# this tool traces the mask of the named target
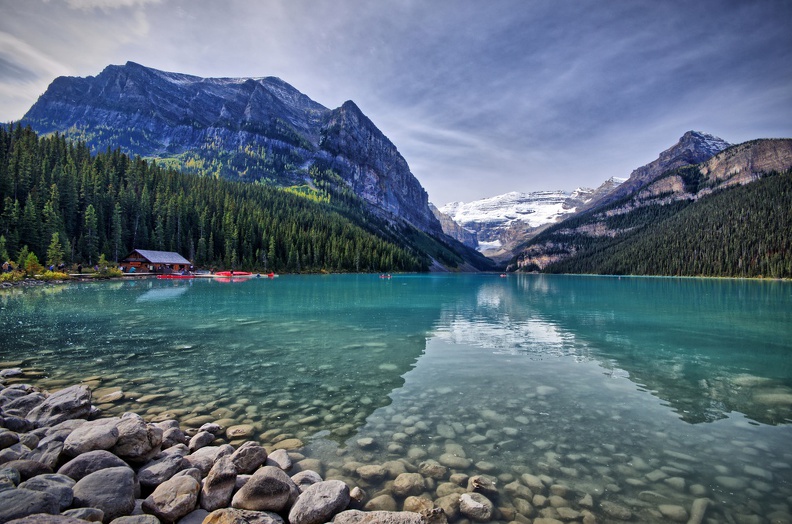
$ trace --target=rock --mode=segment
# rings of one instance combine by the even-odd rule
[[[673,521],[678,522],[688,522],[688,514],[686,510],[682,507],[677,505],[666,504],[662,504],[657,507],[663,516]]]
[[[26,459],[31,451],[29,448],[20,443],[16,443],[0,451],[0,463],[6,463],[15,460],[21,460]]]
[[[200,507],[210,512],[230,505],[233,492],[236,484],[237,470],[232,460],[232,456],[223,456],[214,465],[203,483],[201,490],[200,503]]]
[[[437,498],[434,502],[434,504],[437,508],[441,508],[447,517],[448,520],[455,521],[459,514],[459,502],[460,494],[450,494],[445,496]]]
[[[315,471],[321,475],[323,470],[323,465],[320,459],[302,458],[304,459],[297,460],[293,465],[293,472],[295,473],[308,470]]]
[[[43,513],[50,514],[58,514],[60,510],[58,501],[56,497],[48,493],[17,488],[0,492],[0,522],[6,522],[31,515]]]
[[[362,479],[371,482],[377,482],[382,480],[386,477],[387,471],[380,465],[365,465],[357,468],[356,472]]]
[[[697,498],[693,503],[691,508],[690,517],[687,524],[702,524],[706,511],[711,500],[704,498]]]
[[[208,445],[215,440],[215,436],[213,433],[206,431],[200,431],[190,439],[188,447],[191,452],[195,451]]]
[[[66,420],[84,418],[88,415],[91,409],[91,393],[89,387],[85,385],[75,385],[53,393],[40,404],[31,410],[25,418],[38,427],[55,425]]]
[[[467,487],[468,491],[480,493],[489,498],[497,498],[498,492],[495,481],[487,477],[479,475],[470,477]]]
[[[434,507],[432,500],[423,497],[413,496],[408,496],[404,501],[403,506],[403,510],[412,512],[416,513],[420,513],[424,511],[431,511]]]
[[[289,524],[322,524],[328,521],[336,514],[346,508],[350,501],[349,488],[344,482],[337,480],[328,480],[311,485],[300,495],[289,513]]]
[[[287,474],[278,468],[270,466],[264,466],[255,472],[246,484],[233,496],[231,507],[238,509],[246,509],[258,511],[267,511],[280,512],[285,509],[293,491],[299,493],[299,489]]]
[[[294,438],[290,438],[281,441],[273,445],[273,450],[283,449],[288,451],[298,449],[303,447],[304,443],[300,439]]]
[[[283,460],[283,465],[280,460],[273,464],[267,465],[276,465],[285,471],[291,468],[291,459],[289,459],[288,454],[285,450],[279,450],[273,453],[272,456],[268,457],[266,449],[254,442],[248,441],[243,444],[235,451],[231,455],[231,461],[234,465],[238,474],[247,474],[251,473],[264,464],[268,462],[268,459],[276,455]],[[288,467],[281,467],[287,463]]]
[[[224,427],[219,424],[215,423],[207,423],[202,425],[199,429],[199,431],[206,431],[211,433],[215,435],[222,433]]]
[[[0,469],[0,480],[10,485],[15,488],[21,481],[21,476],[18,470],[11,468],[6,467],[3,465]]]
[[[184,457],[184,459],[187,463],[188,467],[193,467],[198,468],[203,476],[207,475],[214,464],[220,457],[233,454],[234,448],[228,444],[221,446],[208,446],[199,449],[193,453]]]
[[[460,470],[464,470],[470,467],[471,463],[469,459],[450,453],[444,453],[437,459],[441,464],[450,468]]]
[[[605,515],[618,520],[628,520],[632,518],[632,513],[629,509],[625,507],[610,501],[600,501],[600,507]]]
[[[144,512],[154,515],[163,522],[172,523],[196,509],[201,488],[200,483],[188,476],[181,476],[172,478],[158,486],[150,496],[146,498],[142,505]]]
[[[369,450],[373,449],[377,447],[376,441],[370,437],[364,437],[357,440],[357,443],[360,448],[365,450]]]
[[[102,522],[104,518],[104,512],[97,508],[77,508],[75,509],[70,509],[62,512],[63,515],[89,522]]]
[[[61,514],[50,514],[38,513],[40,514],[35,514],[25,517],[8,521],[8,524],[85,524],[85,522],[75,518]]]
[[[203,477],[200,470],[196,468],[189,468],[180,471],[175,474],[174,477],[183,476],[188,476],[194,478],[196,481],[201,482]]]
[[[242,439],[246,439],[252,437],[255,431],[254,425],[246,424],[238,425],[231,426],[226,429],[226,436],[228,440]]]
[[[178,453],[172,453],[170,454],[165,454],[159,458],[148,462],[138,470],[138,479],[141,485],[146,488],[153,488],[172,478],[175,474],[184,468],[184,463],[183,456]]]
[[[401,473],[393,482],[392,490],[395,495],[401,497],[406,497],[412,495],[420,495],[425,489],[423,476],[418,473]]]
[[[420,514],[409,512],[383,511],[370,511],[366,512],[358,510],[348,510],[340,513],[335,516],[332,521],[335,524],[425,524],[425,520]]]
[[[48,493],[56,497],[59,503],[59,510],[62,511],[67,509],[71,506],[73,498],[73,488],[75,481],[66,475],[58,474],[44,474],[32,478],[20,484],[18,488]]]
[[[361,488],[356,486],[350,492],[350,500],[349,509],[362,509],[365,502],[367,498],[366,492]]]
[[[139,515],[134,515],[118,517],[111,522],[111,524],[160,524],[160,520],[153,515],[143,514]]]
[[[186,444],[187,440],[186,436],[182,430],[178,428],[168,428],[163,430],[163,436],[162,440],[161,449],[167,449],[173,446],[181,444]]]
[[[391,496],[386,494],[382,494],[373,498],[364,506],[365,510],[372,512],[385,511],[392,512],[396,511],[397,507],[395,499]]]
[[[202,524],[204,520],[209,514],[209,512],[201,508],[197,508],[179,520],[178,524]]]
[[[436,480],[443,480],[448,474],[448,468],[432,460],[421,462],[418,469],[419,473],[425,477],[432,478]]]
[[[40,405],[47,398],[41,392],[31,392],[29,394],[19,397],[4,405],[3,408],[4,412],[14,416],[26,417],[32,409]]]
[[[319,474],[314,471],[310,470],[305,470],[292,475],[292,481],[296,484],[300,491],[300,492],[304,492],[308,487],[317,483],[322,482],[322,478]]]
[[[494,508],[493,503],[482,494],[473,492],[475,493],[466,493],[460,496],[459,504],[460,513],[477,522],[488,522],[492,519]]]
[[[142,464],[149,460],[160,451],[161,447],[163,431],[152,424],[148,424],[138,415],[134,413],[124,413],[117,425],[119,435],[117,443],[110,451],[126,462]]]
[[[4,428],[0,428],[0,449],[4,449],[20,442],[19,436],[16,432],[10,431]]]
[[[283,519],[275,513],[269,512],[226,508],[212,512],[204,519],[202,524],[284,524]]]
[[[110,419],[100,419],[93,421],[88,421],[70,433],[64,442],[63,451],[67,456],[72,457],[88,452],[98,450],[107,450],[113,447],[117,443],[119,436],[119,431],[116,425],[120,419],[112,418]]]
[[[53,470],[49,466],[33,460],[14,460],[4,463],[2,468],[13,468],[19,472],[21,480],[26,480],[39,475],[48,474],[52,474]]]
[[[77,481],[94,472],[105,469],[120,467],[128,467],[125,462],[108,451],[102,450],[97,450],[80,455],[63,465],[58,471],[59,474],[65,475]]]
[[[44,464],[54,470],[56,468],[60,461],[64,445],[62,441],[53,440],[48,442],[41,443],[37,448],[28,453],[27,458],[29,460],[33,460],[42,464]]]
[[[88,474],[77,482],[73,488],[74,496],[73,507],[92,507],[100,509],[104,512],[104,522],[108,522],[118,517],[129,514],[135,509],[135,502],[136,484],[134,471],[128,467],[111,467]]]

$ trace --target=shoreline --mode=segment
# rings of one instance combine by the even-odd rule
[[[154,515],[158,522],[221,523],[235,521],[301,524],[379,522],[436,524],[482,522],[525,524],[532,522],[548,524],[561,521],[594,524],[596,504],[590,494],[580,494],[544,475],[523,475],[499,489],[502,480],[472,473],[464,457],[450,456],[447,464],[405,456],[381,463],[350,463],[353,467],[336,470],[305,451],[311,444],[282,432],[263,445],[244,424],[226,426],[207,420],[198,427],[187,427],[163,413],[156,421],[129,411],[108,418],[95,406],[124,400],[122,392],[111,392],[94,399],[98,377],[86,377],[81,384],[68,385],[48,393],[33,382],[46,379],[40,370],[7,367],[21,362],[0,362],[0,413],[3,417],[0,432],[0,483],[8,477],[7,470],[17,464],[22,470],[14,488],[0,492],[0,518],[13,490],[28,490],[23,482],[42,475],[70,472],[84,457],[111,454],[125,462],[112,468],[136,477],[134,508],[121,511],[105,506],[104,523],[109,513],[115,517]],[[60,510],[70,515],[84,514],[87,500],[102,500],[100,493],[94,499],[77,497],[86,482],[81,476],[71,488],[76,497]],[[344,503],[336,502],[332,510],[323,507],[325,498],[312,499],[314,493],[329,489]],[[250,494],[259,490],[272,490],[274,485],[289,495],[276,504],[268,497]],[[50,410],[53,418],[39,416],[48,402],[66,396],[59,406]],[[363,437],[355,443],[363,450],[372,450],[379,444]],[[323,520],[305,520],[293,511],[323,514]],[[176,510],[172,506],[189,491],[190,502]],[[239,466],[242,455],[259,457],[250,464]],[[99,476],[109,474],[108,466],[91,472]],[[623,515],[631,513],[627,507],[611,504]],[[25,404],[25,416],[14,407],[10,407]],[[138,403],[155,400],[140,397]],[[248,495],[256,502],[244,501]]]

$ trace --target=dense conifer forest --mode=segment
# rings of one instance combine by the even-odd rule
[[[547,266],[544,272],[559,273],[576,273],[693,276],[792,278],[792,170],[781,173],[771,173],[752,183],[723,190],[704,197],[695,202],[681,201],[667,205],[652,205],[636,209],[629,213],[614,216],[606,220],[607,227],[623,232],[614,238],[583,235],[560,235],[559,230],[575,228],[590,219],[590,215],[582,215],[546,231],[538,241],[554,238],[577,247],[577,253],[571,257]]]
[[[92,155],[85,143],[68,141],[60,135],[40,137],[28,128],[0,126],[0,258],[13,260],[32,251],[43,264],[73,263],[94,264],[103,254],[108,261],[119,261],[135,248],[179,252],[199,266],[290,272],[347,271],[425,271],[430,263],[426,255],[399,243],[405,234],[414,234],[366,213],[342,187],[331,183],[334,173],[312,170],[315,185],[281,189],[258,183],[242,183],[180,173],[140,158],[132,158],[116,150]]]

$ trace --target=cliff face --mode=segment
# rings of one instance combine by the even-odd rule
[[[430,209],[439,221],[445,234],[457,240],[467,246],[476,249],[479,245],[476,232],[467,229],[456,222],[449,216],[430,203]]]
[[[56,79],[20,122],[40,133],[58,132],[72,138],[84,140],[95,151],[119,147],[128,154],[162,159],[189,171],[190,166],[202,165],[205,173],[249,181],[263,179],[281,186],[309,181],[308,170],[313,166],[334,169],[349,187],[369,204],[373,212],[392,221],[405,221],[425,232],[440,234],[441,226],[429,209],[427,195],[396,148],[351,101],[333,111],[319,104],[278,78],[206,78],[160,71],[129,62],[122,66],[109,66],[94,78],[61,77]]]

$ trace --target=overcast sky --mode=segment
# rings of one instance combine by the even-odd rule
[[[792,2],[784,0],[713,1],[705,0],[229,0],[0,0],[0,121],[19,120],[56,76],[95,76],[107,65],[133,61],[150,67],[208,77],[278,76],[321,104],[334,109],[350,98],[394,142],[437,206],[456,200],[468,201],[508,192],[595,187],[611,176],[626,177],[635,168],[651,161],[689,130],[706,131],[733,143],[764,137],[792,137]]]

